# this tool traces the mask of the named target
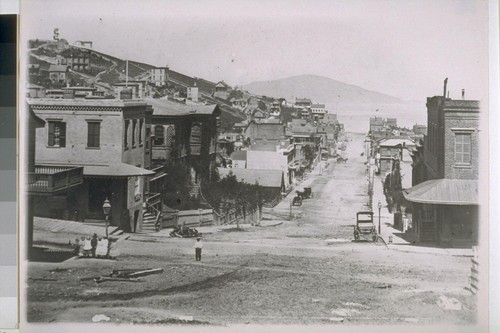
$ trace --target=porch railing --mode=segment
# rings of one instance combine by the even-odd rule
[[[50,193],[71,188],[72,187],[79,185],[83,183],[83,167],[48,166],[35,166],[35,171],[27,174],[27,185],[26,183],[28,193]]]

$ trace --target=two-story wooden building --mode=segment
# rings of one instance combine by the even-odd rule
[[[479,115],[480,111],[479,100],[453,100],[442,95],[427,98],[428,126],[428,132],[423,141],[423,147],[419,143],[413,153],[413,187],[403,191],[405,198],[413,204],[413,229],[420,242],[431,242],[446,246],[467,246],[476,244],[478,239],[478,226],[479,211],[478,188],[480,158],[479,153]]]
[[[218,124],[220,120],[220,108],[216,105],[188,105],[164,99],[151,99],[145,99],[153,108],[151,133],[152,137],[152,163],[156,166],[161,166],[171,162],[178,165],[182,165],[190,171],[189,184],[185,185],[190,187],[194,196],[198,195],[201,182],[210,178],[216,167],[216,160],[218,129]]]

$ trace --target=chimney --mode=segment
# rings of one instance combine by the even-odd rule
[[[128,88],[125,88],[120,91],[120,100],[128,100],[132,99],[132,89]]]
[[[464,100],[465,93],[465,89],[462,89],[462,100]]]
[[[448,79],[447,77],[444,81],[443,96],[444,97],[446,98],[447,89],[447,85]]]

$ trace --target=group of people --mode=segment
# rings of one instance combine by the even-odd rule
[[[109,256],[109,249],[110,245],[107,237],[99,237],[95,233],[92,238],[89,236],[82,236],[81,239],[76,239],[75,246],[75,252],[81,257],[90,257],[105,258]]]

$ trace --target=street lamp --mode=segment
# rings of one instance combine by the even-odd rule
[[[108,219],[111,209],[111,205],[107,197],[103,204],[102,208],[105,216],[106,226],[106,237],[108,237]]]
[[[379,200],[377,207],[378,205],[379,217],[378,232],[379,236],[381,232],[381,211],[382,205],[380,201]]]

